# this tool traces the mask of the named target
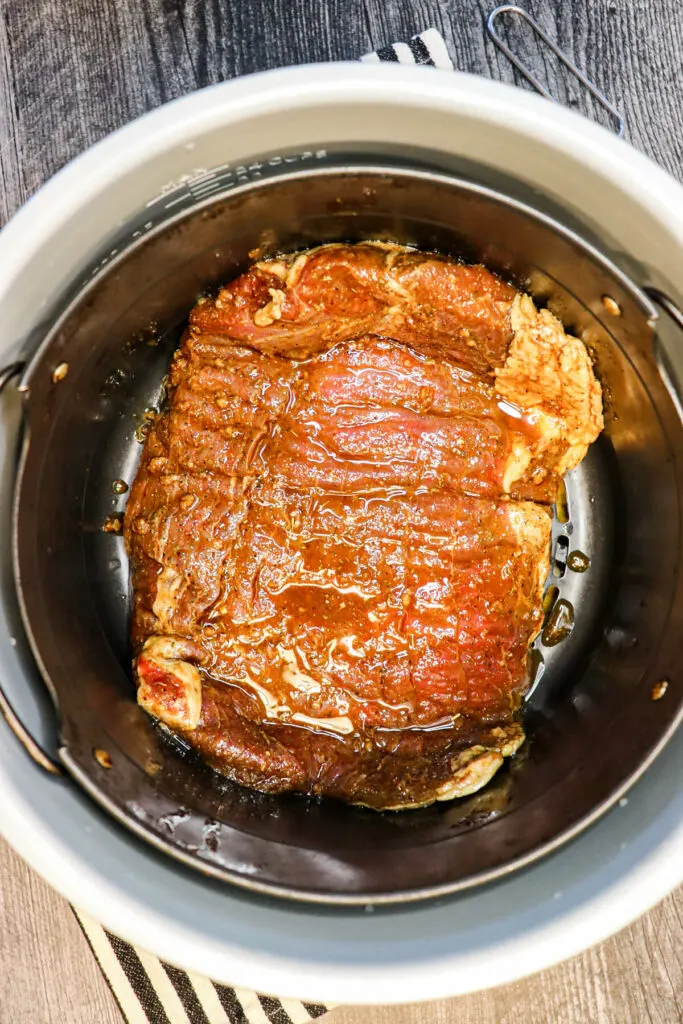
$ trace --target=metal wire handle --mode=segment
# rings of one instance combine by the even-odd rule
[[[12,732],[22,745],[27,753],[37,765],[47,772],[54,775],[63,775],[63,770],[61,765],[48,755],[34,738],[18,716],[4,692],[0,682],[0,713],[4,718]],[[22,362],[15,362],[0,369],[0,395],[9,383],[23,372],[26,365]]]
[[[494,43],[519,71],[528,82],[542,95],[553,102],[559,102],[520,59],[516,55],[498,33],[496,23],[501,16],[507,14],[518,15],[531,27],[533,31],[548,47],[551,51],[591,94],[602,108],[608,112],[616,121],[618,138],[623,138],[625,123],[623,115],[568,57],[546,33],[532,16],[524,9],[516,5],[507,4],[498,7],[491,12],[487,21],[487,30]]]
[[[682,420],[683,418],[683,395],[677,376],[673,370],[671,363],[665,348],[661,345],[655,347],[654,354],[660,374]],[[654,303],[663,309],[678,328],[683,332],[683,311],[677,303],[666,293],[655,287],[647,286],[642,289]]]
[[[648,286],[643,289],[646,293],[653,301],[661,306],[682,331],[683,329],[683,312],[676,302],[658,288]]]

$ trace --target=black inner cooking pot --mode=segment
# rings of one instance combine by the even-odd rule
[[[549,851],[590,823],[640,774],[678,723],[683,697],[683,665],[675,663],[683,627],[681,564],[682,425],[656,359],[653,308],[646,295],[590,246],[549,218],[481,186],[432,173],[367,165],[282,174],[200,203],[132,242],[82,290],[43,343],[24,376],[25,438],[17,479],[14,518],[14,563],[21,608],[32,649],[57,706],[61,725],[60,761],[95,799],[139,836],[207,872],[257,890],[328,902],[389,902],[446,893],[496,877]],[[575,627],[568,639],[552,648],[536,642],[538,670],[523,716],[529,741],[482,793],[412,812],[380,813],[297,796],[267,796],[245,789],[203,766],[183,743],[137,708],[127,633],[131,598],[123,538],[102,528],[126,503],[111,487],[115,480],[132,481],[139,455],[145,411],[157,406],[170,357],[196,298],[243,271],[254,257],[301,249],[324,241],[389,239],[485,264],[550,307],[589,347],[605,391],[606,429],[579,468],[567,477],[568,512],[553,523],[556,551],[581,550],[591,561],[587,573],[567,572],[560,556],[551,581],[575,610]]]

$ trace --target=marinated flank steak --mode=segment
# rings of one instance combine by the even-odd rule
[[[139,704],[186,739],[216,769],[256,790],[322,794],[379,809],[410,808],[471,793],[485,784],[524,739],[518,713],[528,682],[528,647],[540,629],[542,588],[548,570],[552,503],[562,474],[579,463],[602,428],[601,393],[585,347],[551,315],[480,266],[469,266],[386,243],[326,246],[259,264],[195,308],[168,377],[168,404],[148,435],[126,512],[125,534],[132,561],[135,602],[132,632]]]

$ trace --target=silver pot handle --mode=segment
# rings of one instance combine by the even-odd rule
[[[669,355],[664,345],[658,337],[655,330],[653,353],[660,375],[681,419],[683,420],[683,392],[680,382],[680,375],[675,372]],[[645,286],[642,290],[653,302],[658,307],[662,309],[679,329],[683,332],[683,312],[677,303],[668,295],[655,287]]]
[[[2,393],[9,382],[15,377],[20,375],[23,371],[26,363],[18,361],[7,366],[0,370],[0,394]]]
[[[680,308],[667,294],[656,288],[652,287],[644,287],[643,290],[655,303],[662,307],[682,331],[683,329],[683,312]]]
[[[0,712],[11,730],[35,763],[48,773],[55,775],[63,775],[63,770],[61,765],[47,754],[25,726],[15,711],[5,693],[0,682]],[[15,362],[0,370],[0,395],[4,391],[8,384],[24,370],[25,363]]]

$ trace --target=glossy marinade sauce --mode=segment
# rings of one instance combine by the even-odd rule
[[[134,567],[135,603],[133,641],[136,651],[153,636],[181,637],[201,676],[201,716],[185,738],[220,769],[257,788],[325,793],[378,806],[409,805],[434,799],[473,751],[506,752],[528,678],[528,646],[541,625],[540,591],[547,571],[550,512],[558,484],[551,458],[544,459],[538,420],[496,393],[493,370],[503,362],[511,334],[509,311],[516,292],[487,271],[387,246],[331,246],[301,258],[255,268],[196,309],[169,374],[169,409],[152,424],[126,514],[126,531]],[[164,665],[173,692],[173,660]]]

